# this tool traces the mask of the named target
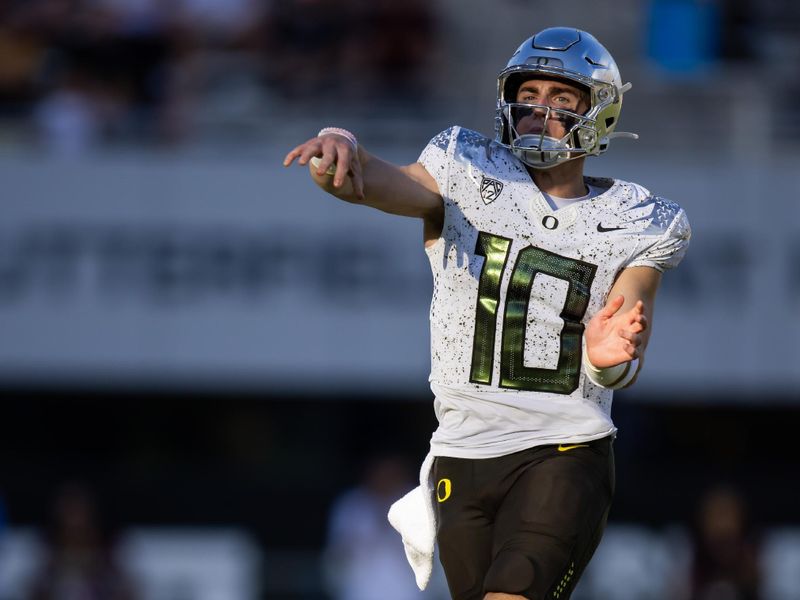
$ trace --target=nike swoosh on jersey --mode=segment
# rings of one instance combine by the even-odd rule
[[[597,231],[602,233],[603,232],[607,232],[619,230],[624,229],[626,229],[626,227],[619,227],[621,226],[613,227],[604,227],[602,224],[598,223],[597,227]]]
[[[565,452],[576,448],[583,447],[588,447],[588,444],[576,444],[574,445],[559,445],[558,450],[560,452]]]

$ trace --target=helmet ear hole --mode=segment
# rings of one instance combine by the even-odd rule
[[[609,117],[605,119],[605,125],[607,129],[611,127],[612,127],[615,122],[615,117]]]

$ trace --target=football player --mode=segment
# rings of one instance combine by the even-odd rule
[[[414,164],[396,167],[367,152],[349,131],[330,127],[288,153],[284,164],[310,164],[310,175],[322,189],[343,200],[423,220],[425,248],[433,271],[434,289],[430,312],[432,367],[430,379],[439,424],[421,473],[421,486],[393,506],[389,519],[400,530],[420,587],[427,583],[434,535],[453,599],[460,600],[568,599],[602,535],[614,489],[613,439],[616,429],[610,417],[612,392],[635,382],[649,338],[655,299],[662,273],[681,262],[691,233],[684,210],[636,183],[583,176],[585,157],[603,154],[614,137],[635,135],[616,132],[626,86],[610,53],[588,32],[562,27],[545,29],[523,42],[499,75],[494,140],[455,125],[434,137]]]

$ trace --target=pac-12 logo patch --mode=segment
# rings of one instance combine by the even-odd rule
[[[497,199],[503,188],[503,183],[496,180],[485,177],[483,177],[480,186],[480,190],[481,196],[485,204],[487,205]]]

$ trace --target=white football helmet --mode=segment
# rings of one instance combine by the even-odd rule
[[[545,169],[585,155],[599,155],[607,149],[611,139],[615,137],[638,138],[634,133],[614,132],[620,114],[623,94],[631,88],[631,83],[622,84],[618,68],[610,53],[589,33],[572,28],[555,27],[543,30],[522,43],[498,77],[497,111],[495,121],[496,141],[510,149],[522,162],[531,167]],[[520,103],[516,101],[518,88],[525,80],[538,77],[563,79],[585,91],[590,104],[584,115],[544,105]],[[520,120],[535,110],[544,115],[544,126],[539,133],[518,134],[517,127]],[[568,132],[560,139],[547,136],[547,119],[558,119]]]

